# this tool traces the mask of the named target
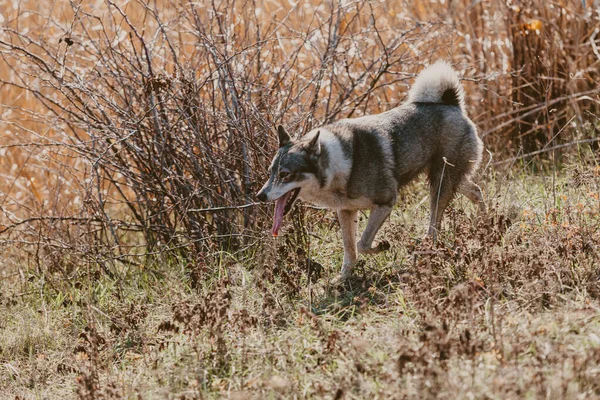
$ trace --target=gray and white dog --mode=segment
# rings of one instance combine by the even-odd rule
[[[423,172],[427,173],[430,185],[430,204],[431,216],[428,234],[435,236],[440,227],[444,211],[456,192],[462,193],[485,212],[481,189],[469,179],[481,161],[483,146],[474,124],[465,114],[464,91],[455,71],[446,62],[438,62],[423,70],[416,79],[409,93],[407,102],[396,108],[380,114],[351,119],[345,119],[313,130],[300,139],[292,139],[282,126],[278,127],[279,149],[270,166],[270,177],[256,196],[261,201],[276,201],[272,234],[276,236],[284,217],[298,198],[314,204],[336,210],[343,234],[344,255],[341,278],[348,278],[357,259],[357,251],[363,254],[373,254],[386,250],[390,245],[384,241],[373,246],[373,241],[383,222],[388,218],[397,199],[399,189]],[[356,243],[357,213],[361,209],[371,209],[366,228],[360,240]]]

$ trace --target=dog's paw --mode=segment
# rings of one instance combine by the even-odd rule
[[[389,250],[391,247],[390,243],[386,240],[383,240],[379,242],[377,246],[377,250],[381,252]]]
[[[351,276],[352,275],[348,275],[340,274],[333,278],[330,282],[330,286],[334,287],[335,288],[344,286],[349,280]]]
[[[364,245],[360,239],[357,243],[357,249],[359,253],[364,254],[375,254],[373,253],[377,252],[377,248],[373,247],[371,247],[369,243],[368,247],[365,243]]]
[[[364,254],[376,254],[387,250],[391,247],[389,242],[386,240],[381,240],[377,245],[373,247],[369,247],[365,246],[359,241],[357,244],[357,248],[359,253]]]

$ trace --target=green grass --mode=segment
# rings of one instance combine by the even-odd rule
[[[424,182],[409,186],[380,234],[393,244],[389,252],[362,260],[355,277],[343,288],[329,284],[338,271],[342,256],[341,237],[331,212],[307,210],[304,236],[287,220],[287,229],[277,240],[265,235],[261,244],[240,253],[218,253],[212,260],[184,261],[167,257],[127,269],[127,274],[116,279],[81,268],[66,280],[62,274],[28,271],[2,283],[0,318],[0,389],[6,398],[196,398],[430,398],[587,398],[600,396],[600,202],[600,170],[595,163],[570,159],[553,180],[551,170],[534,174],[527,168],[514,167],[510,172],[487,170],[481,180],[490,210],[487,216],[479,215],[465,199],[458,198],[446,216],[444,232],[436,245],[423,238],[428,213]],[[306,256],[320,265],[309,283]]]

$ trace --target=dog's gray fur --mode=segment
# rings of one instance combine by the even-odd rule
[[[346,119],[315,129],[299,140],[292,140],[282,127],[278,128],[280,147],[270,167],[270,177],[258,194],[259,199],[265,201],[275,200],[290,191],[299,188],[299,198],[337,211],[343,235],[344,257],[341,274],[343,279],[349,276],[357,258],[357,252],[368,254],[377,253],[390,247],[385,242],[372,246],[376,234],[396,203],[399,189],[423,172],[427,173],[430,184],[430,202],[431,216],[428,234],[435,236],[440,228],[443,212],[456,193],[460,192],[485,211],[481,189],[469,179],[480,163],[483,147],[475,126],[465,113],[463,89],[456,74],[448,64],[440,61],[424,70],[417,78],[409,94],[408,101],[401,106],[381,114],[352,119]],[[366,228],[360,240],[356,244],[357,209],[371,209]]]

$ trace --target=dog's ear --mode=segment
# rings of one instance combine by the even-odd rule
[[[277,130],[278,132],[279,146],[280,148],[285,146],[286,145],[291,142],[291,139],[289,135],[283,126],[279,125]]]
[[[320,156],[321,152],[321,145],[319,141],[320,131],[317,131],[315,135],[311,139],[308,143],[305,148],[306,152],[313,157],[317,157]]]

